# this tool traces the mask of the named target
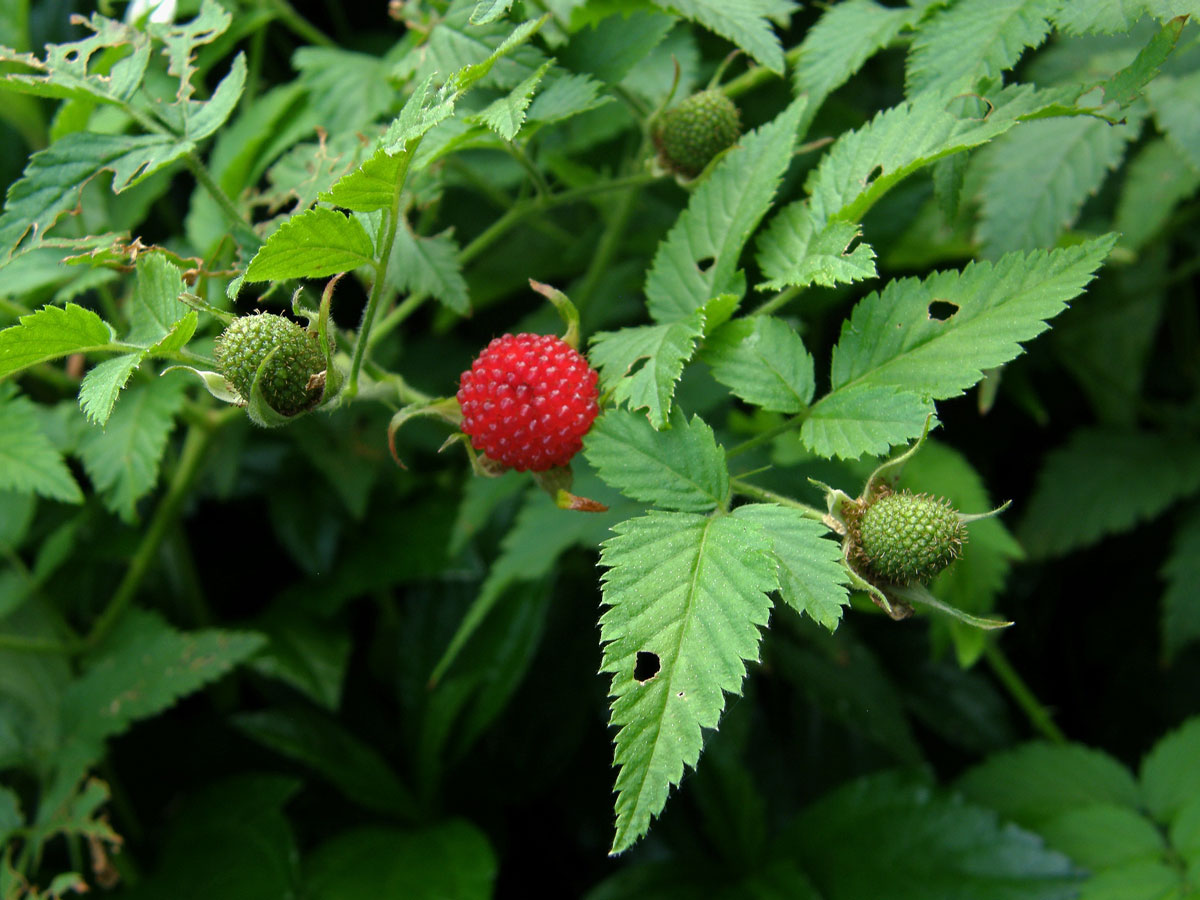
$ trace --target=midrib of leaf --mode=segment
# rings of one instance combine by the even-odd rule
[[[641,807],[644,791],[651,772],[655,769],[655,762],[659,753],[663,724],[670,697],[674,694],[674,676],[685,642],[685,637],[689,633],[696,606],[695,598],[699,589],[699,579],[700,571],[705,561],[705,551],[709,537],[709,532],[716,519],[711,515],[704,524],[701,539],[696,550],[696,561],[691,574],[691,579],[686,597],[686,610],[669,668],[666,689],[662,693],[662,702],[654,723],[654,736],[653,749],[646,765],[642,767],[642,773],[632,811],[625,815],[626,822],[632,821]],[[614,844],[614,849],[619,842],[624,829],[618,832]],[[660,667],[663,662],[660,655]]]

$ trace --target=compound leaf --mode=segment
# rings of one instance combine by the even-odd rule
[[[1108,34],[1132,28],[1141,17],[1149,15],[1163,23],[1183,15],[1200,16],[1200,7],[1195,0],[1073,0],[1062,4],[1052,15],[1055,26],[1069,34],[1095,33]]]
[[[1162,825],[1170,825],[1183,808],[1200,796],[1200,767],[1195,763],[1200,757],[1200,717],[1194,717],[1161,739],[1143,761],[1140,773],[1143,797],[1146,808]]]
[[[1166,138],[1187,161],[1193,170],[1200,171],[1200,71],[1181,77],[1162,76],[1156,79],[1147,87],[1146,94],[1153,110],[1156,121]],[[1200,9],[1196,14],[1200,18]]]
[[[996,76],[1014,65],[1027,47],[1037,47],[1052,29],[1048,18],[1061,6],[1061,0],[962,0],[937,10],[918,29],[909,54],[906,75],[906,90],[911,96],[923,91],[935,92],[948,96],[973,89],[980,76]]]
[[[64,307],[48,306],[19,318],[19,323],[0,332],[0,378],[4,378],[30,366],[75,353],[123,349],[120,345],[114,343],[113,329],[94,312],[75,304],[68,304]]]
[[[1187,644],[1200,638],[1200,551],[1200,507],[1194,509],[1175,534],[1170,554],[1160,573],[1167,585],[1162,602],[1162,631],[1164,646],[1168,655],[1174,656]]]
[[[525,122],[526,112],[542,79],[553,63],[548,59],[541,67],[512,90],[509,94],[494,101],[472,118],[485,124],[498,135],[508,141],[513,140]]]
[[[415,234],[403,223],[397,230],[389,265],[390,280],[399,290],[425,294],[433,297],[458,314],[465,315],[470,309],[468,286],[458,257],[459,247],[449,231],[428,237]]]
[[[784,58],[780,42],[760,0],[651,0],[657,6],[696,22],[733,43],[762,65],[782,76],[784,69]]]
[[[771,543],[778,571],[780,597],[799,613],[806,614],[830,631],[836,630],[844,607],[849,603],[848,580],[840,544],[828,536],[828,530],[824,525],[809,518],[798,510],[770,504],[748,504],[734,511],[736,517],[760,525]]]
[[[488,24],[501,18],[512,5],[512,0],[478,0],[469,20],[471,24],[476,25]]]
[[[602,671],[611,673],[612,725],[617,727],[614,762],[620,769],[616,781],[616,829],[611,853],[620,853],[641,837],[665,804],[671,785],[680,783],[685,765],[696,766],[703,745],[702,729],[716,727],[728,693],[740,694],[746,662],[757,658],[761,627],[766,624],[771,606],[767,593],[778,586],[771,544],[759,526],[730,516],[705,517],[687,513],[651,511],[647,516],[625,521],[613,529],[616,535],[603,544],[603,602],[610,608],[601,616]]]
[[[630,409],[646,409],[649,421],[657,428],[665,426],[668,420],[676,384],[687,361],[691,358],[697,340],[704,332],[704,312],[698,311],[688,318],[666,324],[628,327],[615,332],[602,332],[593,336],[589,354],[591,363],[599,370],[604,390],[612,389],[614,404],[627,403]],[[646,361],[636,371],[632,371],[642,360]]]
[[[189,310],[178,298],[184,290],[183,280],[178,268],[162,254],[150,253],[139,256],[136,265],[136,278],[129,315],[131,325],[128,340],[132,343],[144,346],[154,346],[172,332],[178,322],[188,314]]]
[[[1141,249],[1162,229],[1179,203],[1194,194],[1200,186],[1200,166],[1193,167],[1174,143],[1164,138],[1159,138],[1145,144],[1130,161],[1117,205],[1113,228],[1121,234],[1120,244],[1135,250]]]
[[[159,378],[145,382],[137,382],[129,388],[119,408],[114,410],[104,429],[93,427],[82,438],[79,449],[84,466],[97,490],[102,493],[105,507],[128,521],[136,519],[136,502],[154,487],[169,434],[174,426],[174,417],[185,400],[186,382],[177,378]]]
[[[711,366],[713,377],[730,388],[741,399],[770,411],[797,413],[807,408],[814,391],[814,364],[799,335],[785,321],[769,316],[758,316],[730,321],[713,332],[706,340],[702,358]]]
[[[787,286],[805,287],[814,284],[832,287],[841,283],[849,284],[876,276],[875,253],[869,245],[858,241],[862,232],[854,222],[830,222],[821,226],[815,219],[810,208],[804,203],[792,203],[776,215],[757,243],[757,260],[768,280],[756,286],[761,290],[778,290]]]
[[[810,114],[814,112],[823,99],[857,72],[866,60],[892,42],[903,29],[915,23],[919,15],[916,10],[884,7],[873,0],[850,0],[828,7],[813,27],[806,33],[793,74],[793,87],[796,94],[807,93],[810,99]]]
[[[1002,136],[982,151],[980,159],[985,171],[978,234],[985,256],[993,259],[1009,251],[1053,246],[1062,232],[1076,220],[1086,200],[1098,190],[1112,170],[1122,162],[1127,144],[1138,137],[1142,118],[1130,111],[1128,124],[1112,125],[1102,120],[1089,118],[1063,118],[1028,122]]]
[[[317,207],[287,220],[272,234],[250,262],[245,275],[247,281],[278,281],[296,278],[318,278],[352,270],[360,266],[373,264],[374,248],[370,237],[358,219],[324,207]]]
[[[864,454],[882,455],[891,447],[919,436],[929,415],[933,413],[933,404],[923,396],[894,386],[860,383],[842,388],[824,396],[813,406],[801,429],[801,440],[813,453],[826,458],[837,456],[846,459],[856,459]]]
[[[1115,234],[1061,250],[1008,254],[995,263],[970,263],[963,271],[938,272],[922,280],[900,279],[890,282],[881,293],[872,293],[856,306],[833,352],[831,380],[834,391],[862,385],[888,385],[940,399],[959,395],[982,377],[982,371],[1013,359],[1022,352],[1021,344],[1049,328],[1046,321],[1064,310],[1069,300],[1080,294],[1115,243]]]
[[[0,389],[0,490],[22,493],[36,493],[49,498],[71,503],[82,503],[83,495],[60,454],[43,431],[35,405],[27,398],[15,395],[15,389],[3,385]]]
[[[691,512],[706,512],[724,504],[729,494],[729,477],[722,448],[717,444],[711,428],[696,415],[689,421],[677,408],[671,415],[671,428],[657,431],[641,416],[622,410],[612,410],[595,422],[585,441],[585,454],[603,480],[631,498],[666,508]]]
[[[721,293],[744,293],[744,275],[736,268],[745,243],[771,205],[778,183],[791,160],[799,119],[808,101],[802,96],[770,123],[743,137],[692,195],[689,204],[658,247],[644,287],[651,316],[664,324],[686,318]]]
[[[1068,443],[1047,455],[1018,533],[1021,543],[1035,559],[1057,556],[1092,544],[1106,536],[1126,531],[1141,521],[1157,516],[1173,503],[1200,488],[1200,442],[1183,436],[1153,433],[1079,429]]]
[[[1079,874],[1065,856],[1047,849],[1039,837],[1003,822],[995,812],[906,780],[903,775],[889,773],[862,778],[836,790],[805,809],[789,832],[791,845],[824,898],[844,900],[874,896],[880,884],[886,884],[888,900],[923,900],[966,897],[979,900],[1064,900],[1078,896]]]
[[[103,170],[113,172],[112,191],[120,193],[188,153],[194,145],[167,135],[127,135],[72,132],[32,156],[21,177],[9,187],[4,211],[0,216],[0,261],[36,246],[64,213],[77,207],[82,187]]]
[[[102,426],[107,422],[119,394],[123,390],[131,375],[145,357],[145,351],[138,351],[109,359],[97,365],[89,371],[82,381],[79,394],[79,405],[93,425]]]

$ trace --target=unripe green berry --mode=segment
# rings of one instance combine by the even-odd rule
[[[948,502],[924,494],[916,495],[905,491],[885,495],[875,500],[863,511],[859,527],[861,557],[872,574],[894,584],[926,583],[958,557],[966,535],[966,529],[957,512]]]
[[[740,136],[741,129],[738,109],[724,93],[711,88],[693,95],[663,114],[654,136],[661,160],[666,167],[689,177],[697,176],[717,154],[734,144]]]
[[[258,368],[273,349],[278,348],[264,372],[259,384],[263,397],[271,408],[283,415],[290,416],[309,409],[319,401],[323,391],[322,385],[309,386],[310,378],[326,369],[326,362],[317,340],[294,322],[282,316],[268,312],[236,318],[217,339],[214,350],[220,372],[243,399],[249,401]]]

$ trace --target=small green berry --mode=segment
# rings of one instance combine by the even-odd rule
[[[958,557],[966,537],[966,528],[955,509],[947,501],[905,491],[900,493],[890,493],[878,498],[864,509],[858,526],[861,558],[872,574],[894,584],[926,583]]]
[[[741,135],[739,111],[733,102],[720,90],[710,89],[693,95],[663,114],[654,136],[661,160],[666,167],[688,177],[697,176],[717,154],[734,144]]]
[[[294,322],[282,316],[268,312],[236,318],[217,339],[214,351],[220,372],[243,399],[248,402],[258,368],[271,351],[278,347],[260,381],[260,389],[268,405],[282,415],[291,416],[311,408],[320,400],[324,388],[319,384],[309,387],[310,379],[326,369],[326,361],[317,340]]]

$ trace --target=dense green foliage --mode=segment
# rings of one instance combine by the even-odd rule
[[[526,896],[534,883],[559,896],[934,900],[1196,899],[1200,890],[1200,308],[1192,281],[1200,254],[1200,1],[1190,0],[892,0],[408,0],[390,5],[241,0],[100,4],[72,20],[64,3],[0,0],[0,855],[0,900],[67,896],[248,900]],[[517,474],[474,450],[460,430],[459,376],[494,336],[558,333],[600,373],[601,411],[569,469]],[[942,498],[953,551],[864,571],[854,511],[889,488]],[[742,135],[671,171],[657,155],[678,104],[707,87],[738,105]],[[270,349],[231,362],[220,333],[283,314],[298,363]],[[982,514],[1009,499],[1013,511],[962,527],[950,509]],[[272,387],[284,360],[290,400]]]

